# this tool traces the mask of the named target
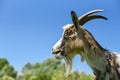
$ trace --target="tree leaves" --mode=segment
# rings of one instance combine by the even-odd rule
[[[0,58],[0,80],[93,80],[93,79],[92,75],[86,75],[84,72],[80,74],[79,72],[75,71],[73,71],[66,79],[65,74],[65,64],[59,60],[57,60],[53,58],[49,58],[42,62],[43,63],[38,63],[38,62],[34,64],[29,63],[29,62],[23,67],[22,71],[23,72],[18,75],[17,76],[17,71],[14,70],[14,69],[5,58]]]
[[[4,58],[0,58],[0,78],[4,79],[4,80],[13,80],[14,78],[16,78],[17,75],[17,71],[14,70],[14,68],[11,65],[9,65],[9,62],[7,61],[7,59]],[[6,78],[9,78],[9,79]],[[11,78],[11,79],[10,78]],[[13,78],[13,79],[12,79]]]

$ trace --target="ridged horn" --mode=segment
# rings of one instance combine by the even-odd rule
[[[103,10],[94,10],[92,11],[91,11],[85,14],[79,18],[79,23],[81,26],[85,24],[87,22],[94,19],[102,19],[107,20],[107,18],[103,16],[99,15],[91,15],[98,12],[103,12]]]

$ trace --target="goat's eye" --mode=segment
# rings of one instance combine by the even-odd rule
[[[66,31],[64,34],[64,38],[67,39],[69,38],[69,35]]]
[[[69,36],[73,34],[72,30],[66,30],[64,35],[67,36]]]

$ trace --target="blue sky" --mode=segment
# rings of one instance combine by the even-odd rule
[[[84,25],[84,27],[90,31],[98,42],[105,48],[110,49],[108,50],[113,51],[120,52],[120,35],[119,37],[120,31],[120,2],[119,0],[94,0],[96,1],[90,0],[0,0],[0,57],[4,57],[8,59],[11,65],[13,65],[17,71],[18,70],[20,72],[23,66],[28,62],[34,63],[37,62],[41,62],[46,59],[53,56],[51,52],[51,49],[58,39],[61,37],[62,33],[62,26],[67,25],[65,24],[71,23],[71,19],[70,14],[71,10],[75,10],[79,17],[80,16],[87,12],[91,10],[98,9],[102,9],[105,11],[101,13],[98,13],[105,16],[108,18],[108,21],[102,20],[95,20],[91,21]],[[91,72],[91,71],[86,64],[87,63],[81,63],[79,57],[76,57],[74,61],[75,62],[74,69],[81,71]]]

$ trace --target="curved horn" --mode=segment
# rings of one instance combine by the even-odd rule
[[[79,19],[79,24],[82,25],[83,25],[87,22],[94,19],[100,19],[109,20],[105,17],[100,15],[91,15],[93,16],[88,16],[80,20]]]
[[[92,11],[91,11],[85,14],[79,18],[79,24],[82,25],[83,25],[87,22],[91,20],[100,18],[103,19],[107,20],[107,18],[103,16],[99,15],[90,15],[98,12],[103,12],[103,10],[94,10]]]

